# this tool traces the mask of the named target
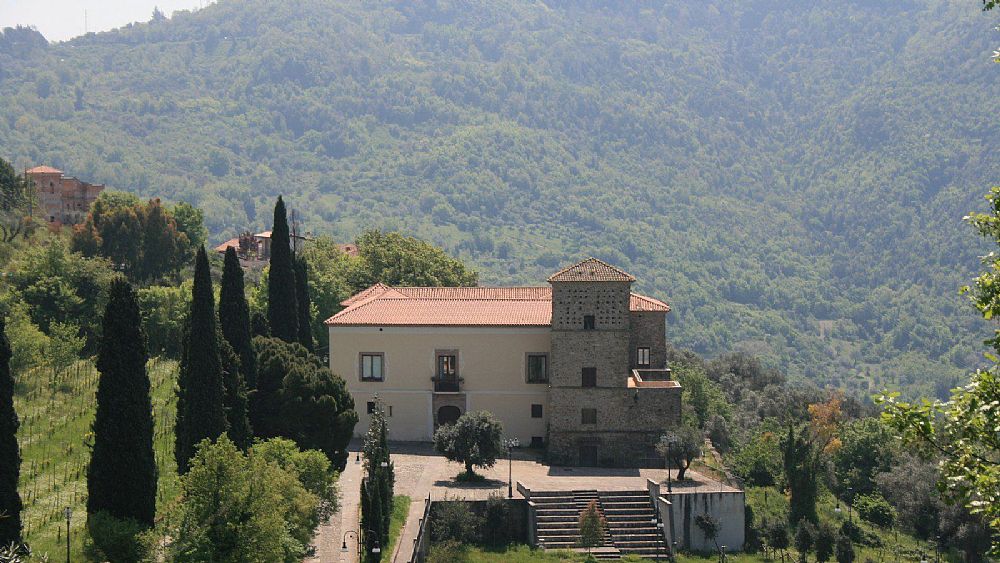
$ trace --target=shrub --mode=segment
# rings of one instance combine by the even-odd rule
[[[87,550],[92,559],[114,563],[127,563],[142,560],[146,554],[141,539],[141,534],[147,528],[134,519],[118,519],[104,511],[100,511],[88,516],[87,527],[91,542],[87,545]]]
[[[427,563],[465,563],[469,561],[467,547],[460,542],[450,540],[433,546],[428,554]]]
[[[475,541],[477,532],[481,524],[481,518],[475,515],[466,502],[453,500],[446,500],[434,504],[434,509],[430,517],[430,525],[431,539],[433,543],[441,543],[451,541],[462,543],[470,543]]]
[[[896,512],[886,499],[877,493],[869,495],[859,495],[854,498],[854,507],[861,518],[877,526],[884,528],[889,528],[895,523],[896,517]]]

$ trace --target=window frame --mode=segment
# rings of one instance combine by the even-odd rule
[[[583,367],[581,370],[581,388],[597,388],[597,367]],[[592,379],[588,379],[588,377],[592,377]],[[589,380],[590,384],[587,384]]]
[[[530,408],[531,412],[531,419],[540,419],[544,418],[544,404],[531,404]],[[536,406],[537,408],[537,415],[536,412]]]
[[[358,357],[359,375],[359,380],[362,382],[384,382],[386,379],[386,371],[385,352],[360,352]],[[370,377],[365,377],[364,365],[366,357],[378,357],[380,366],[380,378]]]
[[[546,384],[550,383],[549,353],[545,352],[529,352],[525,354],[525,382],[529,384]],[[538,357],[544,358],[544,368],[543,379],[538,380],[532,379],[531,363],[532,359]]]
[[[646,346],[641,346],[636,348],[636,365],[639,367],[643,367],[648,368],[651,364],[651,358],[650,360],[651,351],[650,347]],[[643,356],[645,356],[645,362],[643,362]]]
[[[435,380],[459,380],[461,377],[461,370],[460,366],[461,360],[458,349],[436,349],[434,357],[434,376]],[[442,358],[453,358],[452,367],[452,374],[446,376],[442,374]]]
[[[592,314],[588,314],[583,316],[583,330],[589,331],[596,330],[596,316]]]
[[[597,409],[590,407],[581,408],[581,425],[597,425]],[[587,416],[588,414],[593,416],[590,417]],[[588,418],[592,419],[588,422]]]

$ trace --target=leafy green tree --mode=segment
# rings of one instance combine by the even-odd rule
[[[17,174],[12,165],[0,157],[0,242],[12,243],[18,235],[27,236],[31,230],[31,224],[29,213],[35,201],[35,191],[28,180]]]
[[[288,343],[276,338],[255,337],[253,342],[258,370],[258,385],[251,402],[251,424],[257,437],[285,437],[294,440],[300,447],[324,451],[336,469],[342,470],[347,460],[347,447],[358,419],[352,398],[343,379],[331,372],[319,359],[297,343]]]
[[[231,247],[226,249],[219,302],[219,322],[226,339],[239,356],[241,373],[247,388],[251,390],[256,387],[256,363],[252,343],[250,312],[245,293],[244,274],[235,250]]]
[[[789,425],[787,436],[781,442],[785,480],[790,493],[789,508],[789,522],[798,522],[804,519],[812,523],[818,522],[816,504],[818,484],[817,483],[818,453],[806,428],[796,430],[793,426]]]
[[[781,474],[782,468],[782,457],[778,438],[772,431],[766,430],[755,435],[746,443],[736,451],[732,461],[732,467],[735,473],[741,477],[746,484],[756,486],[774,486],[777,476]]]
[[[890,528],[895,524],[896,518],[896,513],[892,506],[879,494],[876,493],[869,495],[856,495],[852,503],[854,510],[856,510],[860,518],[882,528]]]
[[[492,467],[498,458],[507,451],[503,441],[503,428],[501,422],[486,410],[472,413],[465,413],[454,423],[440,426],[435,432],[433,439],[435,450],[442,454],[449,460],[461,463],[465,466],[463,477],[467,479],[474,479],[476,475],[473,469],[475,466],[486,468]]]
[[[308,265],[305,259],[294,257],[295,290],[298,324],[298,340],[307,350],[312,351],[314,347],[312,328],[312,322],[311,303],[309,291],[308,275]]]
[[[18,490],[21,457],[16,435],[19,427],[19,420],[13,403],[14,379],[10,367],[12,352],[6,333],[6,323],[4,317],[0,315],[0,459],[5,460],[0,465],[0,545],[5,547],[11,544],[20,545],[22,528],[21,520],[22,502]]]
[[[285,205],[280,195],[275,206],[271,238],[271,251],[268,278],[268,319],[272,335],[287,342],[297,342],[299,321],[293,256],[290,244],[290,237]]]
[[[471,286],[477,284],[478,276],[476,272],[467,270],[463,263],[449,256],[439,249],[421,240],[393,232],[384,232],[377,230],[370,230],[361,235],[356,241],[360,255],[364,261],[364,268],[354,271],[355,277],[352,281],[353,290],[357,291],[379,282],[390,285],[409,286]]]
[[[698,428],[704,428],[706,424],[713,415],[727,415],[729,411],[729,406],[724,394],[716,383],[709,379],[702,368],[691,366],[684,366],[673,375],[681,383],[683,396],[682,403],[691,406],[697,419]]]
[[[890,503],[897,512],[899,524],[921,540],[928,540],[937,534],[940,510],[942,502],[936,487],[939,476],[934,462],[908,455],[887,471],[878,475],[876,479],[879,491]]]
[[[222,361],[220,355],[210,269],[205,249],[201,246],[196,257],[192,298],[185,336],[185,341],[178,379],[177,416],[175,426],[175,456],[179,473],[185,473],[196,446],[204,439],[215,440],[227,430]]]
[[[143,319],[143,328],[147,335],[149,351],[151,355],[175,359],[180,359],[184,341],[184,320],[188,312],[191,283],[185,282],[176,286],[152,286],[137,289],[137,294]]]
[[[839,432],[840,447],[835,451],[832,457],[834,470],[841,491],[850,488],[854,494],[870,494],[876,490],[875,478],[878,474],[889,470],[896,460],[896,448],[889,429],[876,418],[865,418],[844,424]]]
[[[1000,354],[1000,329],[995,329],[993,338],[986,342],[995,350],[989,357],[995,363],[991,368],[974,372],[969,385],[953,390],[950,400],[912,404],[899,400],[899,393],[884,393],[877,400],[883,407],[883,419],[902,439],[904,443],[918,448],[926,454],[942,457],[939,487],[968,506],[973,512],[982,514],[995,533],[1000,532],[1000,434],[996,430],[996,422],[1000,417],[1000,370],[996,354]],[[993,251],[982,258],[987,270],[976,278],[972,286],[963,288],[963,292],[968,292],[974,305],[986,320],[1000,320],[1000,255]],[[1000,186],[995,186],[986,197],[991,207],[988,213],[972,213],[966,218],[981,235],[992,243],[1000,245]],[[1000,550],[1000,540],[993,547]]]
[[[156,507],[157,469],[153,445],[154,426],[150,393],[150,384],[146,369],[147,355],[136,293],[128,282],[120,278],[111,283],[109,299],[103,321],[103,331],[96,365],[100,375],[96,396],[96,411],[93,427],[93,447],[87,474],[87,514],[103,512],[119,520],[133,520],[147,527],[152,527]]]
[[[835,548],[835,555],[837,563],[853,563],[856,557],[853,544],[850,538],[844,535],[839,535],[837,538]]]
[[[139,210],[142,229],[142,247],[135,279],[146,281],[154,281],[171,275],[176,276],[190,254],[186,252],[190,246],[185,235],[177,227],[176,221],[156,198],[148,202],[146,206]]]
[[[308,264],[308,285],[309,295],[318,313],[313,320],[312,329],[313,337],[316,342],[324,342],[328,337],[324,320],[341,309],[340,303],[352,295],[352,288],[348,280],[355,278],[351,271],[361,267],[362,259],[358,257],[347,256],[333,239],[327,236],[318,236],[298,253]]]
[[[224,402],[227,422],[227,433],[231,440],[242,450],[247,450],[254,439],[249,420],[248,392],[242,375],[240,359],[219,330],[218,339],[225,394]]]
[[[799,521],[794,539],[795,547],[799,553],[800,561],[805,562],[808,554],[814,547],[817,534],[816,527],[809,521],[804,519]]]
[[[821,523],[817,528],[815,537],[814,546],[817,562],[822,563],[828,561],[833,554],[837,536],[835,530],[828,523]]]
[[[580,547],[586,548],[589,554],[591,548],[601,546],[603,543],[606,530],[606,526],[603,517],[598,509],[596,500],[592,500],[588,505],[581,513],[578,520],[580,539],[579,543]]]
[[[788,528],[786,522],[775,522],[766,528],[766,537],[768,546],[775,551],[781,551],[781,557],[784,562],[785,552],[790,545]]]
[[[337,510],[337,489],[336,484],[337,474],[326,455],[316,450],[300,450],[293,441],[282,438],[274,438],[255,443],[252,448],[252,455],[261,457],[267,461],[276,464],[283,469],[294,474],[305,489],[320,499],[320,519],[326,519]]]
[[[243,454],[224,434],[215,444],[205,439],[198,446],[187,473],[180,479],[184,502],[177,505],[176,528],[165,531],[173,539],[168,548],[168,560],[182,562],[227,561],[270,561],[291,563],[301,561],[318,517],[318,499],[306,490],[293,474],[263,456]]]
[[[674,429],[669,430],[662,435],[656,447],[657,451],[677,470],[676,479],[682,481],[685,477],[685,473],[693,461],[702,455],[704,444],[704,436],[698,428],[688,423]]]
[[[86,342],[85,338],[79,335],[80,330],[77,326],[69,323],[54,322],[49,325],[49,345],[47,349],[47,360],[54,373],[58,374],[70,367],[79,359]]]
[[[176,227],[179,232],[185,235],[188,245],[183,254],[189,256],[195,254],[198,248],[206,244],[208,236],[208,232],[204,225],[204,212],[200,209],[182,201],[170,208],[170,212],[176,223]]]

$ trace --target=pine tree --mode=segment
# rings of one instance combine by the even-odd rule
[[[314,345],[311,329],[311,303],[308,286],[308,269],[306,259],[297,256],[294,263],[295,269],[295,292],[297,309],[298,327],[298,340],[308,351],[313,351]]]
[[[247,390],[242,375],[240,360],[236,353],[220,332],[218,337],[224,377],[226,418],[228,423],[228,429],[227,434],[234,444],[243,451],[248,450],[253,440],[253,434],[249,420],[249,412]]]
[[[22,503],[18,490],[19,473],[21,460],[16,434],[19,426],[19,420],[14,407],[13,400],[14,381],[10,368],[12,352],[5,330],[5,319],[0,315],[0,547],[6,547],[12,544],[20,545],[22,528],[21,519]]]
[[[296,300],[294,262],[290,244],[289,231],[283,198],[279,196],[274,211],[274,217],[271,238],[271,251],[268,284],[268,319],[272,335],[287,342],[298,342],[298,310]]]
[[[186,473],[189,461],[194,454],[198,443],[205,438],[215,440],[227,430],[223,376],[210,271],[206,252],[203,245],[197,253],[190,311],[188,316],[184,347],[178,380],[178,400],[175,445],[175,456],[179,473]]]
[[[249,307],[245,294],[244,274],[234,247],[227,247],[221,282],[219,309],[219,321],[225,338],[239,356],[241,373],[247,389],[252,391],[256,384],[256,371],[255,358],[252,346],[251,323]]]
[[[153,445],[154,425],[150,395],[150,383],[146,370],[147,355],[145,337],[142,331],[139,307],[135,291],[122,277],[111,283],[96,364],[100,375],[96,396],[96,413],[93,425],[93,448],[87,474],[87,512],[93,514],[103,511],[118,519],[133,519],[146,526],[153,526],[156,505],[157,470]]]

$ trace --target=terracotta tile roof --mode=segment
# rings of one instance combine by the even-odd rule
[[[31,168],[26,171],[29,174],[61,174],[64,172],[53,167],[49,166],[42,165]]]
[[[240,240],[238,236],[229,240],[215,247],[216,252],[221,253],[225,253],[228,248],[232,247],[238,251],[240,247]]]
[[[378,283],[340,303],[346,308],[325,321],[327,325],[348,326],[551,326],[551,287],[394,287]],[[636,294],[630,294],[630,311],[670,311],[669,305],[659,300]]]
[[[588,259],[559,271],[548,278],[548,282],[634,282],[635,278],[622,270],[595,258]]]

